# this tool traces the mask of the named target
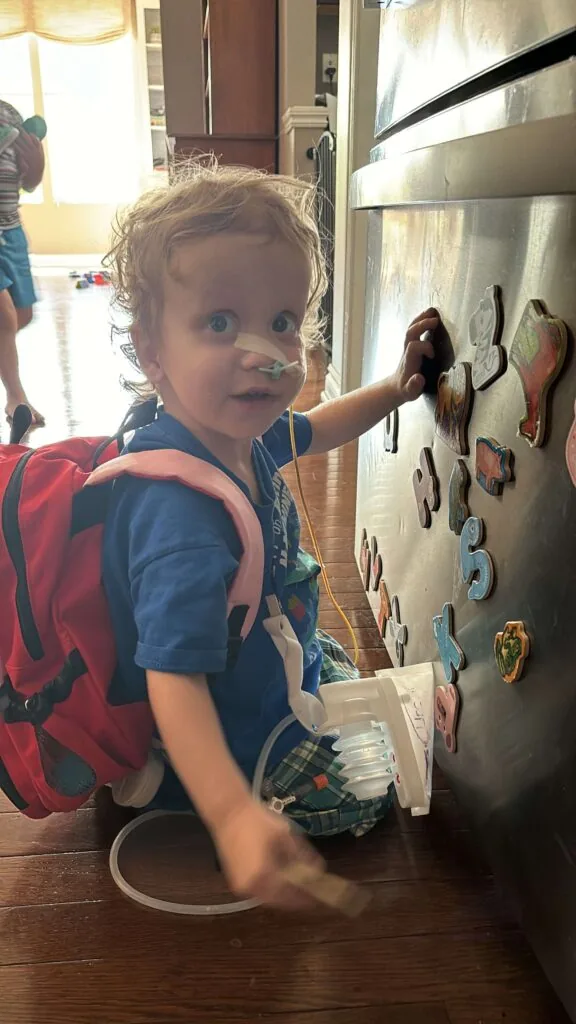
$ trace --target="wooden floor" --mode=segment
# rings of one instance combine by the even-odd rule
[[[437,779],[430,818],[414,818],[395,810],[378,830],[359,841],[347,838],[326,842],[322,848],[333,869],[370,887],[373,903],[358,921],[348,922],[321,912],[298,918],[259,911],[217,919],[184,919],[145,912],[119,895],[109,877],[106,853],[122,819],[105,798],[72,816],[32,823],[0,804],[0,1024],[251,1024],[259,1020],[274,1024],[561,1024],[567,1020],[506,909],[442,780]],[[102,292],[79,293],[64,278],[41,281],[44,296],[36,323],[22,340],[24,373],[31,399],[48,415],[48,425],[36,441],[62,436],[66,431],[107,432],[118,421],[124,402],[113,378],[118,369],[109,350],[107,296]],[[305,490],[335,590],[357,628],[362,649],[361,666],[365,672],[387,664],[353,559],[355,451],[351,448],[303,461]],[[333,610],[323,601],[321,623],[341,639],[346,638]],[[318,400],[320,381],[308,383],[300,406],[310,406]]]

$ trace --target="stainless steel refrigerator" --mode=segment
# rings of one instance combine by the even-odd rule
[[[459,800],[471,817],[496,872],[516,902],[519,915],[540,961],[576,1021],[576,362],[576,60],[576,0],[423,0],[382,10],[375,143],[370,162],[353,176],[352,207],[370,211],[363,384],[383,378],[397,366],[408,322],[421,310],[436,305],[443,319],[435,362],[427,367],[426,395],[369,433],[360,442],[357,511],[358,557],[372,604],[394,663],[440,662],[437,634],[446,660],[446,687],[435,710],[448,742],[437,732],[435,753]],[[459,704],[456,729],[450,729],[454,702]]]

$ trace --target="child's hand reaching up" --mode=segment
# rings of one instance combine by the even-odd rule
[[[285,909],[302,909],[312,904],[312,899],[295,887],[284,876],[283,871],[297,863],[323,870],[323,862],[305,840],[294,832],[288,820],[253,800],[246,800],[212,830],[222,865],[231,888],[239,896],[256,898],[265,904]]]
[[[434,358],[434,347],[430,336],[426,337],[426,332],[433,332],[439,323],[439,317],[436,309],[430,307],[412,321],[406,333],[403,356],[398,367],[393,376],[394,383],[397,389],[400,402],[413,401],[421,395],[425,384],[425,379],[421,371],[423,358]]]

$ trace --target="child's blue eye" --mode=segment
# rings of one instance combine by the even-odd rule
[[[281,313],[276,315],[272,323],[272,330],[276,333],[282,334],[287,333],[297,333],[297,325],[294,317],[293,317],[288,313]]]
[[[212,331],[219,334],[230,333],[236,330],[236,323],[233,314],[220,312],[212,315],[209,321],[209,326]]]

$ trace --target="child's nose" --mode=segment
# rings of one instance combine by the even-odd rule
[[[270,356],[261,353],[250,351],[244,351],[242,354],[241,364],[244,370],[249,371],[271,365],[273,361]]]

